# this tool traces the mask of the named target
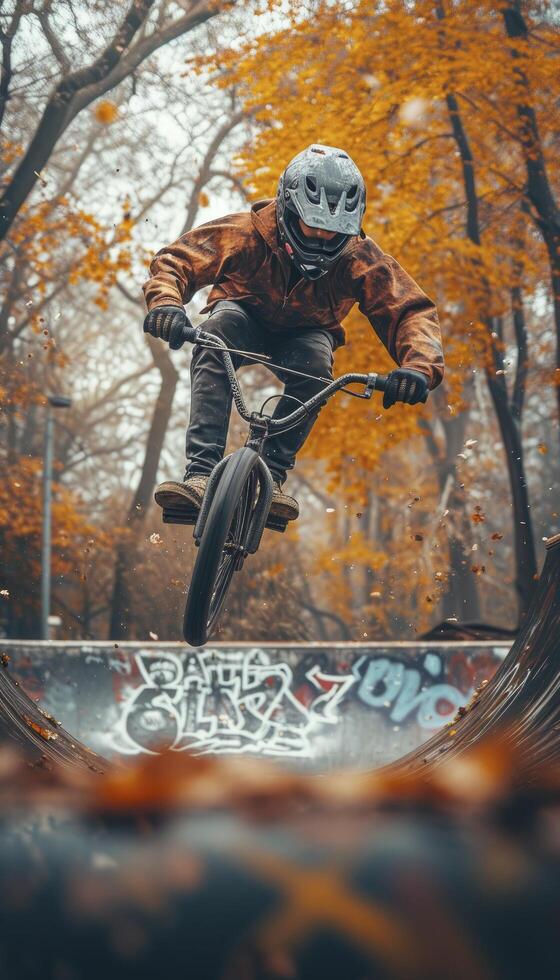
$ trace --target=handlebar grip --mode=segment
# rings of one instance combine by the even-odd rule
[[[170,331],[169,347],[173,350],[178,350],[187,342],[195,344],[198,336],[198,329],[189,324],[187,325],[174,324]]]
[[[385,391],[389,378],[389,376],[385,374],[377,374],[375,380],[375,389],[381,391]]]

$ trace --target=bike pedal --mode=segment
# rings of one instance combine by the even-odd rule
[[[269,514],[265,527],[268,529],[274,530],[283,533],[286,529],[288,521],[278,517],[270,516]]]
[[[198,517],[198,511],[194,509],[178,508],[163,508],[163,516],[162,514],[163,523],[172,524],[195,525]]]

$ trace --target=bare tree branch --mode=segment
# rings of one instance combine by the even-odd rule
[[[21,207],[34,187],[59,138],[73,120],[85,107],[116,86],[126,77],[148,56],[165,44],[198,26],[234,4],[237,0],[212,0],[193,2],[189,12],[164,28],[140,39],[130,48],[131,43],[146,21],[156,0],[133,0],[118,31],[103,52],[89,65],[65,76],[59,82],[48,101],[36,131],[22,159],[0,199],[0,240],[4,239]]]

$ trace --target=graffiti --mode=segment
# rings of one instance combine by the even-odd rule
[[[119,720],[111,735],[112,748],[120,753],[133,754],[166,748],[178,751],[189,749],[202,753],[246,752],[296,756],[310,754],[310,736],[318,726],[338,722],[337,708],[357,679],[352,673],[344,675],[325,673],[316,663],[305,672],[302,683],[294,690],[293,670],[286,662],[275,662],[261,649],[249,651],[230,651],[206,650],[184,656],[168,653],[158,656],[141,652],[134,655],[143,683],[125,696]]]
[[[166,749],[204,753],[236,753],[301,758],[301,768],[322,759],[334,765],[379,763],[411,749],[453,717],[458,707],[466,703],[475,687],[492,675],[507,649],[498,645],[420,645],[370,646],[338,644],[308,647],[296,644],[249,648],[223,645],[196,651],[180,646],[98,643],[54,646],[46,657],[43,649],[16,643],[6,647],[12,658],[10,668],[25,690],[32,693],[71,732],[102,755],[129,755]]]
[[[392,658],[384,657],[371,658],[363,656],[356,661],[352,669],[358,681],[357,696],[367,706],[385,711],[392,722],[399,725],[415,713],[419,727],[434,731],[453,715],[458,708],[464,705],[471,695],[473,688],[465,692],[440,679],[444,677],[444,666],[440,655],[428,651],[418,666]]]

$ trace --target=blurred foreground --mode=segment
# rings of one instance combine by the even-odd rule
[[[560,750],[559,740],[560,540],[549,539],[547,558],[530,613],[514,646],[491,680],[428,742],[395,764],[369,773],[346,771],[319,777],[292,773],[256,760],[165,752],[126,766],[109,763],[72,739],[0,670],[0,803],[3,831],[0,841],[0,879],[3,897],[0,966],[6,977],[68,979],[165,977],[170,971],[202,980],[378,980],[427,980],[546,977],[560,975],[557,924],[560,912]]]

